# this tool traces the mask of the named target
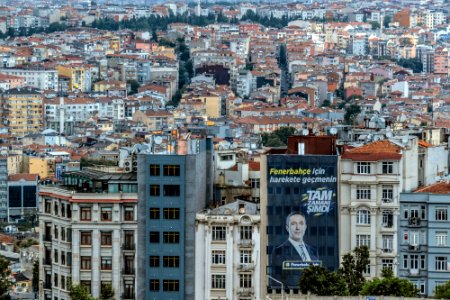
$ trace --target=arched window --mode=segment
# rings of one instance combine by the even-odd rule
[[[366,208],[362,208],[357,211],[357,224],[360,225],[369,225],[371,221],[370,211]]]

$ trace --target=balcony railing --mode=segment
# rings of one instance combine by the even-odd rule
[[[122,269],[122,273],[125,275],[135,275],[135,268],[133,267],[126,267]]]
[[[420,226],[421,222],[421,219],[418,217],[411,217],[410,219],[409,217],[408,224],[413,227],[416,226]]]
[[[124,243],[123,246],[123,250],[135,250],[136,247],[135,243]]]
[[[239,288],[238,293],[239,295],[244,296],[250,296],[253,292],[253,288]]]
[[[253,240],[249,239],[243,239],[238,242],[239,246],[244,247],[250,247],[254,245],[254,244]]]

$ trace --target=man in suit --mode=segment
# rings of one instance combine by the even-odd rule
[[[282,281],[286,288],[298,288],[302,267],[299,267],[299,263],[306,262],[318,262],[319,260],[317,252],[315,248],[305,243],[303,239],[307,226],[305,216],[300,212],[291,212],[286,219],[286,229],[289,234],[289,238],[283,243],[274,249],[271,256],[272,276],[276,279]],[[307,266],[309,264],[302,264],[303,266]],[[274,282],[273,285],[277,285]]]

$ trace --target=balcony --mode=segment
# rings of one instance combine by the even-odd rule
[[[238,290],[238,294],[241,296],[251,296],[253,293],[253,288],[239,288]]]
[[[411,227],[419,227],[421,223],[421,219],[418,217],[412,217],[408,219],[408,225]]]
[[[43,264],[46,265],[51,265],[52,263],[52,259],[51,258],[47,258],[43,260]]]
[[[383,248],[382,251],[384,253],[393,253],[393,249],[391,248]]]
[[[408,248],[409,251],[412,252],[420,252],[421,250],[421,246],[419,245],[409,245]]]
[[[244,248],[248,248],[253,246],[254,244],[253,240],[249,239],[242,239],[244,240],[240,240],[238,243],[239,246]]]
[[[389,204],[394,202],[394,199],[392,198],[382,198],[381,200],[383,204]]]
[[[242,263],[239,265],[239,269],[243,271],[247,271],[254,270],[255,266],[254,263]]]
[[[136,246],[135,243],[123,243],[122,248],[123,246],[123,250],[134,251]]]
[[[135,275],[135,268],[133,267],[126,267],[122,269],[122,274],[125,275]]]
[[[43,237],[43,241],[46,242],[52,242],[52,238],[51,234],[44,234]]]

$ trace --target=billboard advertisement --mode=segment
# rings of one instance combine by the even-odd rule
[[[281,288],[281,282],[284,288],[298,289],[302,269],[312,265],[321,265],[333,271],[339,267],[338,235],[337,166],[338,156],[328,155],[267,155],[267,199],[268,271],[270,288]]]

